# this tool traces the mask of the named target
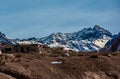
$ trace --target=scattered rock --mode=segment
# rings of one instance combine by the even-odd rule
[[[91,55],[90,58],[98,58],[98,55]]]
[[[64,56],[66,57],[70,57],[70,54],[69,53],[65,53]]]
[[[108,58],[109,57],[113,56],[111,54],[107,54]]]

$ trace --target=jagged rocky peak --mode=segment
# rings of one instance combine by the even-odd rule
[[[98,25],[95,25],[93,29],[95,32],[96,33],[102,34],[112,37],[111,31],[110,33],[108,30],[107,30],[103,28]]]
[[[105,43],[112,37],[112,34],[108,31],[98,25],[95,25],[92,29],[91,27],[87,28],[84,28],[81,30],[77,32],[69,33],[54,33],[48,36],[41,38],[40,37],[40,41],[44,44],[46,44],[51,47],[59,47],[59,46],[63,47],[67,49],[71,49],[79,51],[93,51],[98,50],[103,47],[104,47]]]
[[[41,39],[43,41],[47,40],[47,43],[49,38],[49,42],[51,40],[59,40],[57,39],[63,40],[67,40],[65,41],[70,40],[77,40],[77,41],[89,39],[88,40],[98,39],[102,39],[105,35],[106,36],[112,37],[112,34],[108,31],[98,25],[95,25],[92,29],[91,27],[89,28],[84,28],[81,30],[77,32],[69,33],[53,33],[50,35]]]
[[[76,40],[83,40],[87,39],[91,40],[96,39],[101,39],[105,37],[103,36],[107,36],[112,37],[112,34],[107,30],[103,28],[98,25],[95,25],[92,29],[91,27],[89,28],[83,28],[83,29],[79,31],[74,33],[74,37],[78,39]]]
[[[97,30],[102,29],[104,28],[100,27],[100,25],[95,25],[93,28]]]

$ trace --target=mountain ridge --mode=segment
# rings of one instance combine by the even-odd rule
[[[22,44],[41,44],[46,45],[52,48],[57,47],[62,47],[66,50],[71,50],[85,52],[89,52],[98,51],[105,46],[105,45],[108,41],[114,37],[116,36],[114,35],[112,35],[112,33],[98,25],[93,26],[95,27],[84,28],[81,30],[76,32],[68,33],[63,33],[57,32],[59,33],[53,33],[47,36],[40,38],[36,38],[34,37],[26,39],[14,39],[15,43]],[[3,35],[5,34],[0,34],[5,37],[7,37]],[[13,41],[14,40],[10,41],[13,42]]]
[[[49,46],[53,48],[54,47],[63,47],[67,50],[72,50],[85,52],[88,51],[99,51],[99,49],[103,48],[106,42],[112,38],[112,33],[111,33],[107,30],[103,28],[98,25],[95,25],[92,29],[91,27],[89,28],[84,28],[81,30],[77,32],[69,33],[53,33],[45,37],[41,38],[31,38],[27,39],[30,41],[33,40]]]

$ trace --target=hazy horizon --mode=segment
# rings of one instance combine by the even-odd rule
[[[36,1],[30,0],[19,0],[21,1],[13,0],[3,0],[5,1],[0,1],[0,32],[5,33],[8,37],[13,38],[20,38],[39,37],[43,37],[48,35],[52,33],[63,32],[61,33],[66,33],[78,31],[84,28],[93,27],[97,24],[113,33],[117,33],[120,32],[119,26],[120,24],[120,20],[119,16],[120,12],[120,1],[118,0],[98,0],[100,1],[94,0],[51,0],[34,0]]]

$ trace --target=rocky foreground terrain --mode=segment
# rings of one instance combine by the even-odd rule
[[[0,79],[120,79],[120,54],[119,52],[117,53],[99,53],[101,54],[95,53],[80,53],[68,56],[58,55],[51,54],[51,55],[42,54],[40,55],[36,53],[37,54],[29,53],[8,54],[4,54],[0,56]]]

